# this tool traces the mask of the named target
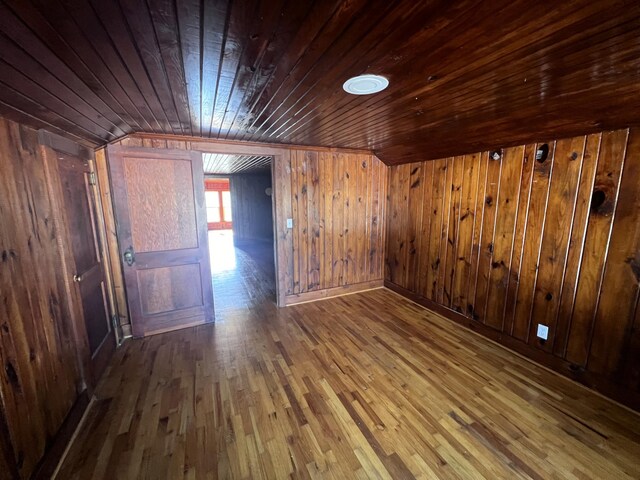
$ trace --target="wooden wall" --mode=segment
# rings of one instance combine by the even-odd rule
[[[60,242],[68,241],[54,219],[53,205],[43,162],[39,150],[37,132],[0,118],[0,214],[3,223],[0,229],[0,389],[0,416],[4,412],[5,418],[0,420],[0,459],[3,451],[12,457],[22,479],[29,477],[49,446],[84,387],[71,317],[72,306],[66,291],[60,255]],[[0,478],[12,478],[10,470],[2,470]]]
[[[385,276],[388,286],[578,380],[639,408],[640,374],[640,309],[638,305],[640,270],[640,129],[608,132],[504,149],[500,160],[492,160],[490,151],[389,168],[388,227]],[[536,150],[545,143],[550,147],[546,162],[536,162]],[[548,340],[541,340],[535,335],[538,323],[549,326]]]
[[[374,286],[383,277],[384,217],[387,167],[373,155],[334,152],[293,150],[290,155],[291,215],[293,219],[291,277],[287,282],[287,291],[302,299],[314,299],[313,295],[300,295],[307,293],[344,288],[355,285]]]
[[[232,219],[234,241],[255,240],[264,240],[273,241],[272,197],[266,195],[265,189],[272,187],[272,178],[270,170],[258,173],[235,174],[230,176],[230,188],[232,207]]]
[[[273,187],[276,198],[274,213],[277,243],[279,304],[290,304],[383,286],[384,254],[387,167],[370,152],[353,150],[220,141],[188,137],[142,134],[126,137],[117,143],[125,146],[155,148],[186,149],[212,153],[270,155],[274,156],[273,173]],[[293,219],[293,229],[286,229],[286,218]]]

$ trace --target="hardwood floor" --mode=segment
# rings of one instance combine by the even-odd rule
[[[384,289],[279,309],[269,300],[254,297],[250,308],[224,311],[223,319],[214,324],[126,342],[96,392],[97,398],[59,473],[58,479],[102,479],[167,478],[171,479],[242,478],[530,478],[535,479],[640,478],[640,416],[534,364]]]
[[[242,242],[239,247],[234,245],[232,230],[209,231],[209,242],[210,260],[212,272],[216,321],[220,322],[233,315],[239,310],[247,311],[253,308],[258,308],[265,302],[276,303],[275,273],[273,243],[259,241],[253,242]]]

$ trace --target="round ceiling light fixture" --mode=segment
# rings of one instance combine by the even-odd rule
[[[377,93],[387,88],[389,84],[388,79],[380,75],[364,74],[348,79],[343,85],[343,89],[348,93],[356,95],[365,95]]]

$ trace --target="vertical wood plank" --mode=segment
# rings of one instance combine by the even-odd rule
[[[355,187],[352,167],[352,158],[349,154],[344,156],[344,169],[342,173],[344,184],[344,201],[343,205],[344,225],[344,269],[343,284],[351,284],[353,277],[353,250],[352,246],[355,227],[353,211],[355,211],[353,199]]]
[[[524,152],[522,169],[522,173],[520,181],[518,207],[516,214],[516,219],[511,266],[509,273],[505,304],[505,310],[502,331],[510,335],[513,328],[516,300],[516,296],[520,280],[522,259],[526,229],[530,204],[534,164],[535,164],[535,152],[536,148],[535,144],[529,144],[524,147]]]
[[[299,152],[293,149],[290,154],[291,168],[291,177],[290,181],[291,189],[293,227],[292,234],[293,258],[293,294],[301,293],[300,286],[300,245],[301,219],[299,211],[300,199],[300,195],[298,183],[299,161],[298,156]]]
[[[433,215],[432,197],[433,193],[434,169],[436,161],[425,162],[422,170],[423,196],[422,200],[423,204],[422,209],[423,209],[421,226],[420,231],[421,236],[418,262],[419,268],[419,283],[417,287],[417,292],[425,297],[429,282],[429,274],[432,270],[429,261],[429,257],[431,234],[431,226]]]
[[[577,365],[585,366],[589,355],[591,333],[593,328],[594,316],[597,307],[611,231],[625,152],[628,132],[622,129],[621,131],[603,133],[599,153],[594,186],[594,191],[603,192],[605,200],[597,209],[593,204],[589,216],[575,303],[571,321],[570,334],[567,349],[566,359]]]
[[[443,195],[442,220],[442,229],[440,232],[440,240],[439,253],[440,263],[438,271],[436,298],[439,304],[444,304],[445,292],[445,287],[447,279],[447,256],[449,248],[449,226],[451,219],[451,210],[453,183],[454,163],[455,159],[452,157],[446,159]]]
[[[344,230],[345,226],[344,219],[344,215],[345,211],[344,206],[344,159],[342,154],[333,153],[333,163],[334,167],[333,174],[332,216],[333,223],[332,225],[333,229],[332,256],[333,260],[332,269],[332,286],[344,285]]]
[[[573,225],[567,258],[567,264],[556,319],[556,329],[553,339],[553,352],[560,357],[564,357],[566,353],[567,337],[570,330],[570,323],[574,305],[579,272],[580,272],[583,250],[595,177],[601,134],[587,135],[585,147],[582,158],[582,162],[579,187],[573,221]]]
[[[585,147],[586,137],[576,137],[571,139],[560,140],[556,142],[550,188],[544,228],[545,233],[542,241],[537,280],[533,298],[531,329],[529,336],[530,343],[538,343],[540,348],[550,352],[555,332],[555,324],[565,268],[578,188],[582,154]],[[547,325],[549,329],[547,340],[536,338],[536,329],[539,324]]]
[[[418,283],[418,275],[416,275],[418,264],[418,253],[421,247],[421,237],[419,233],[421,226],[423,214],[423,192],[424,188],[423,179],[423,164],[419,163],[414,163],[409,165],[409,184],[407,206],[406,243],[405,262],[406,268],[403,274],[403,285],[410,290],[414,291]]]
[[[384,262],[384,254],[386,243],[387,230],[386,225],[387,225],[388,207],[386,200],[389,190],[389,178],[388,171],[391,170],[376,157],[375,157],[380,169],[379,182],[379,207],[378,230],[378,249],[380,253],[377,255],[378,259],[377,266],[376,278],[383,278],[385,265]]]
[[[534,161],[533,175],[522,256],[520,272],[520,281],[517,288],[512,334],[517,339],[526,341],[528,337],[530,318],[539,258],[544,221],[548,198],[555,142],[547,143],[549,149],[547,159],[543,162]],[[545,144],[541,143],[536,145],[536,149]]]
[[[463,185],[464,165],[464,156],[460,156],[452,158],[451,197],[449,212],[449,226],[447,236],[447,250],[445,262],[445,267],[446,273],[443,297],[443,301],[446,306],[451,306],[453,299],[453,293],[452,293],[457,263],[457,257],[460,217],[460,208]]]
[[[320,161],[322,166],[321,187],[324,205],[324,213],[322,221],[323,251],[323,258],[322,267],[323,271],[322,278],[322,288],[329,288],[333,286],[332,280],[333,248],[334,235],[333,226],[333,222],[332,201],[334,193],[333,182],[333,171],[334,167],[332,154],[327,152],[320,153]]]
[[[317,152],[316,168],[318,181],[316,186],[317,190],[318,212],[318,282],[317,290],[325,289],[324,275],[325,255],[325,242],[326,238],[324,225],[326,216],[325,205],[325,192],[324,171],[323,152]]]
[[[499,190],[500,180],[501,166],[504,156],[499,159],[488,158],[486,184],[485,183],[484,207],[482,233],[478,262],[478,268],[475,298],[473,308],[472,319],[485,323],[485,314],[489,289],[489,278],[493,256],[494,238]]]
[[[364,166],[362,172],[363,176],[362,181],[362,191],[365,214],[363,217],[363,229],[362,248],[360,256],[361,264],[361,281],[366,281],[370,279],[369,273],[369,259],[371,247],[370,241],[371,237],[371,217],[376,214],[372,210],[373,206],[373,200],[371,197],[371,183],[374,177],[373,167],[371,159],[371,155],[362,155],[362,161]]]
[[[369,158],[370,164],[370,186],[369,191],[371,207],[371,212],[369,218],[369,249],[367,254],[368,274],[368,279],[377,279],[379,270],[377,259],[381,248],[380,242],[381,223],[381,209],[384,202],[381,198],[382,193],[381,188],[381,178],[383,171],[381,167],[381,162],[373,155]]]
[[[285,306],[285,296],[293,294],[294,288],[293,271],[294,273],[293,257],[294,253],[292,229],[287,228],[287,219],[292,217],[292,205],[291,180],[292,176],[291,159],[291,153],[288,149],[281,155],[276,155],[272,162],[272,181],[274,197],[274,209],[273,216],[275,226],[274,230],[276,254],[278,269],[278,306]]]
[[[309,249],[310,245],[309,218],[309,197],[308,193],[309,183],[309,165],[306,151],[297,151],[298,163],[298,184],[299,208],[298,212],[299,218],[299,231],[300,237],[299,242],[300,256],[299,260],[300,276],[300,292],[303,293],[309,291]]]
[[[366,163],[366,156],[358,154],[355,158],[354,170],[357,182],[356,193],[356,203],[357,207],[356,214],[356,233],[354,237],[355,243],[355,258],[354,265],[355,273],[353,283],[361,283],[364,279],[363,275],[366,270],[366,253],[365,249],[366,241],[366,225],[367,205],[365,192],[367,179],[368,167]]]
[[[490,266],[485,324],[491,327],[501,331],[503,327],[507,290],[513,250],[514,233],[517,209],[520,196],[519,188],[521,179],[524,156],[524,146],[505,149],[501,163],[501,172],[497,199],[492,258]]]
[[[307,167],[306,173],[307,219],[308,246],[309,250],[308,267],[308,275],[307,290],[311,291],[320,289],[320,261],[321,257],[320,246],[320,198],[318,156],[318,152],[307,151],[305,154],[305,163]]]
[[[479,158],[477,154],[470,154],[463,157],[462,165],[461,197],[460,206],[457,249],[452,290],[452,309],[461,313],[466,314],[468,301],[467,296],[469,285],[475,212],[476,200],[478,184]]]
[[[489,152],[480,153],[478,177],[478,183],[474,211],[475,211],[472,237],[469,284],[467,294],[467,304],[465,314],[468,318],[473,318],[476,294],[480,260],[481,246],[484,224],[484,215],[488,166],[488,160]]]
[[[621,381],[635,317],[635,312],[640,286],[640,161],[640,133],[635,129],[629,134],[619,189],[616,193],[614,218],[601,285],[600,296],[594,321],[588,360],[589,371],[606,375]]]
[[[387,243],[388,247],[387,256],[387,268],[388,280],[398,285],[402,285],[403,281],[403,267],[405,254],[404,233],[404,211],[403,195],[406,178],[405,174],[407,167],[403,165],[389,168],[389,183],[395,186],[389,191],[388,198],[388,208],[389,212],[388,233]]]
[[[430,300],[437,301],[437,294],[439,273],[441,266],[441,258],[440,249],[443,226],[444,194],[447,171],[447,159],[434,160],[434,176],[432,202],[432,212],[429,246],[428,263],[429,267],[426,286],[427,290],[427,296]],[[390,186],[391,191],[395,189],[395,186]]]

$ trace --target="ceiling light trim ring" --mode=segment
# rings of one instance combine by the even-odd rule
[[[369,74],[365,74],[350,78],[344,82],[343,89],[348,93],[355,95],[367,95],[377,93],[387,88],[389,84],[389,80],[387,78],[380,75]]]

